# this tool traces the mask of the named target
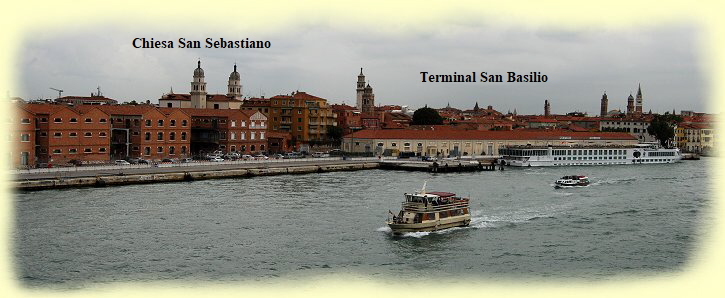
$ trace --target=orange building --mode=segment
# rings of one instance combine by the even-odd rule
[[[296,145],[317,141],[323,142],[328,140],[327,135],[327,128],[330,126],[337,126],[336,119],[337,115],[333,113],[331,108],[325,99],[308,94],[304,92],[295,92],[290,95],[278,95],[270,98],[270,126],[273,132],[290,132],[292,142]]]

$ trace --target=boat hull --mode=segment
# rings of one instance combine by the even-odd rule
[[[441,220],[436,220],[426,221],[419,223],[400,223],[386,222],[394,234],[400,234],[410,232],[427,232],[443,230],[455,227],[467,226],[471,223],[471,218],[469,214],[465,214],[467,215],[451,217]]]

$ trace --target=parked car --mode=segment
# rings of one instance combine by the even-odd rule
[[[313,154],[312,152],[312,157],[317,158],[331,157],[330,156],[330,154],[322,152],[314,152]]]
[[[124,160],[116,160],[115,163],[115,165],[130,165],[130,163],[128,161]]]
[[[193,162],[193,159],[191,158],[184,158],[179,161],[182,163],[189,163]]]
[[[302,154],[301,154],[297,152],[290,152],[285,155],[284,158],[289,159],[301,158],[303,157]]]
[[[281,154],[275,154],[271,156],[271,158],[278,159],[284,158],[285,157]]]
[[[214,157],[210,159],[210,161],[215,162],[221,162],[225,160],[223,158],[216,156],[218,157]]]
[[[249,160],[254,158],[250,155],[246,154],[242,155],[241,154],[241,158],[245,160]]]
[[[173,159],[167,158],[163,158],[161,162],[175,162]]]
[[[257,154],[259,155],[255,155],[254,158],[258,160],[265,160],[269,159],[268,157],[262,154]]]
[[[226,159],[230,159],[234,160],[240,158],[240,154],[236,152],[229,152],[222,157]]]

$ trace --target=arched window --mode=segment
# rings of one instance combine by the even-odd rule
[[[181,140],[186,140],[186,136],[187,136],[186,132],[182,132],[181,135]]]
[[[170,132],[169,137],[170,140],[175,140],[175,132]]]
[[[163,140],[163,132],[158,132],[157,135],[157,140]]]

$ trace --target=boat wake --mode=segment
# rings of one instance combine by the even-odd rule
[[[633,183],[638,179],[635,177],[631,177],[633,178],[629,178],[609,179],[599,180],[599,181],[591,183],[591,185],[598,185],[619,184],[629,184]]]

